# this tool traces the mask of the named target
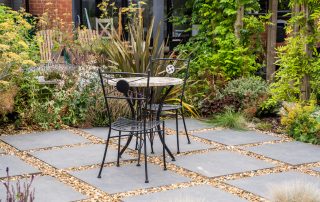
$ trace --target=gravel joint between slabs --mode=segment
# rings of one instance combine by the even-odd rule
[[[0,146],[5,151],[5,155],[14,155],[37,168],[42,172],[35,175],[37,176],[49,175],[70,186],[90,198],[78,202],[101,201],[118,201],[124,197],[140,195],[188,187],[205,184],[221,189],[227,192],[250,201],[266,201],[266,199],[228,184],[225,184],[227,180],[239,179],[249,177],[289,171],[290,170],[295,170],[310,175],[320,177],[320,173],[311,169],[320,166],[320,162],[317,162],[293,166],[283,162],[244,150],[245,147],[257,146],[265,144],[275,144],[293,141],[292,139],[282,134],[276,134],[255,130],[275,137],[280,137],[280,140],[232,146],[228,146],[220,143],[193,136],[193,132],[199,132],[219,130],[222,128],[211,128],[202,130],[188,131],[193,141],[201,142],[206,144],[215,145],[216,147],[202,150],[183,152],[176,157],[215,151],[219,151],[224,150],[236,152],[254,158],[276,164],[276,166],[272,168],[263,169],[210,178],[183,168],[169,162],[167,162],[167,168],[171,171],[191,179],[191,181],[187,182],[144,189],[113,194],[108,194],[70,175],[68,171],[78,171],[99,168],[99,164],[94,165],[77,167],[65,169],[57,169],[27,153],[40,150],[21,151],[0,140]],[[84,131],[79,130],[75,128],[65,127],[68,131],[85,138],[91,142],[71,145],[47,148],[43,148],[43,150],[59,149],[66,147],[76,147],[94,144],[103,144],[105,141]],[[152,156],[147,158],[150,163],[163,166],[162,157]],[[137,151],[128,148],[126,153],[137,158]],[[122,160],[119,164],[124,165],[135,163],[137,160]],[[22,176],[15,176],[9,179],[23,179],[31,175],[24,175]],[[166,131],[169,135],[176,135],[175,131],[167,128]],[[104,167],[115,166],[115,162],[105,163]],[[112,140],[110,146],[116,149],[117,142]],[[178,133],[182,135],[186,135],[182,132]],[[141,159],[145,157],[142,154]]]

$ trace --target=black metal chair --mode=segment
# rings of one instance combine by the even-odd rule
[[[183,105],[184,93],[186,85],[187,80],[189,76],[189,64],[190,60],[183,59],[169,58],[156,58],[154,59],[150,57],[150,66],[152,73],[158,76],[178,77],[183,79],[183,83],[181,88],[178,93],[178,104],[163,104],[161,111],[175,111],[176,127],[177,149],[177,153],[180,153],[179,138],[179,131],[178,116],[179,112],[182,117],[185,133],[187,138],[188,144],[191,144],[190,140],[185,121]],[[148,110],[152,111],[153,113],[157,113],[159,108],[159,104],[152,104],[148,106]],[[153,141],[151,141],[151,151],[153,154]]]
[[[99,74],[105,100],[107,117],[108,117],[110,125],[107,139],[102,161],[99,172],[98,177],[101,178],[101,174],[103,169],[108,148],[109,142],[111,138],[118,138],[118,147],[117,166],[120,167],[119,161],[120,155],[121,137],[130,137],[134,136],[140,140],[138,151],[138,161],[137,166],[140,166],[140,160],[142,145],[144,146],[145,179],[145,183],[149,182],[148,178],[147,157],[147,149],[146,144],[147,134],[151,134],[151,130],[156,131],[162,127],[160,131],[163,137],[163,141],[165,141],[164,134],[165,128],[164,121],[150,120],[149,117],[150,113],[140,108],[144,108],[148,105],[150,98],[150,89],[149,85],[150,77],[150,70],[146,73],[135,73],[113,72],[103,72],[99,68]],[[109,105],[110,100],[123,100],[128,103],[131,114],[127,117],[117,117],[116,121],[112,122],[112,113]],[[146,87],[136,88],[131,86],[131,83],[142,79],[146,79]],[[165,149],[163,145],[163,151],[164,171],[166,169]],[[118,131],[118,135],[111,136],[111,130]]]

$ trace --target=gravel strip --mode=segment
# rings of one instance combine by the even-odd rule
[[[215,148],[206,149],[186,152],[183,152],[175,156],[183,156],[224,150],[236,152],[250,157],[275,164],[276,167],[245,172],[210,178],[175,165],[169,161],[167,165],[168,170],[189,178],[193,181],[157,187],[125,192],[114,194],[108,194],[67,173],[74,171],[80,171],[97,168],[101,165],[98,164],[64,169],[58,169],[32,156],[28,152],[40,151],[83,146],[95,144],[101,144],[105,142],[104,140],[88,133],[71,127],[65,127],[68,131],[85,138],[91,142],[78,144],[23,151],[21,151],[0,140],[0,147],[8,154],[16,156],[28,163],[39,169],[41,173],[36,176],[49,175],[55,177],[62,182],[70,186],[74,189],[88,197],[89,198],[78,202],[101,201],[118,201],[124,197],[140,195],[187,187],[205,184],[221,189],[227,192],[250,201],[266,201],[266,199],[228,184],[225,182],[231,180],[282,172],[294,170],[314,176],[320,177],[320,173],[311,169],[320,166],[320,162],[297,165],[294,166],[286,163],[244,150],[244,148],[266,144],[275,144],[292,141],[292,139],[282,134],[277,134],[256,130],[256,131],[276,137],[280,137],[282,140],[277,140],[258,143],[230,146],[193,136],[193,132],[200,132],[218,130],[222,128],[215,128],[200,130],[189,131],[191,135],[192,140],[216,146]],[[149,156],[148,162],[161,166],[163,164],[161,156]],[[125,152],[133,157],[137,157],[137,151],[129,148]],[[136,163],[136,160],[121,160],[119,164],[126,165]],[[10,178],[11,179],[21,179],[29,177],[31,175],[23,175]],[[117,141],[110,141],[110,147],[117,149]],[[108,167],[115,166],[117,162],[108,162],[103,167]],[[176,135],[175,130],[167,129],[168,135]],[[145,159],[142,153],[141,160]],[[184,135],[184,132],[178,133]],[[2,178],[0,181],[2,181],[6,178]]]

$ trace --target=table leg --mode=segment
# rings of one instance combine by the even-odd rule
[[[175,86],[171,85],[166,91],[164,95],[163,96],[160,101],[158,110],[156,116],[156,120],[159,121],[160,121],[161,114],[163,105],[166,98],[170,92],[173,88]],[[159,124],[158,129],[158,134],[162,143],[163,144],[165,149],[168,153],[172,159],[172,161],[175,161],[175,158],[170,150],[165,143],[164,139],[165,131],[162,136],[161,132],[161,128]]]
[[[156,120],[159,121],[160,121],[161,113],[164,102],[166,98],[170,92],[173,88],[175,86],[171,85],[166,91],[164,95],[162,97],[160,101],[158,110],[156,114]],[[175,158],[170,150],[167,146],[164,141],[164,137],[165,133],[164,132],[162,136],[161,130],[161,126],[159,125],[157,128],[158,134],[161,142],[164,146],[165,149],[168,153],[172,159],[172,161],[175,161]],[[122,155],[129,145],[133,137],[133,133],[128,139],[125,145],[122,149],[120,153],[120,158]]]

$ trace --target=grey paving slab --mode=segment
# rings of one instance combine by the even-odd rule
[[[220,130],[208,131],[196,133],[192,134],[195,136],[213,141],[227,145],[238,145],[256,143],[270,141],[275,140],[279,140],[282,138],[275,137],[265,134],[254,131],[239,131],[227,129],[225,130]]]
[[[34,192],[35,202],[67,202],[81,200],[86,199],[87,197],[81,194],[70,187],[66,185],[54,178],[49,176],[36,176],[32,184],[31,189],[35,191]],[[4,186],[0,186],[0,201],[6,201],[6,191]],[[31,180],[29,179],[27,180],[20,180],[21,183],[28,182]],[[15,186],[16,181],[12,181],[10,184]]]
[[[269,168],[274,166],[273,164],[265,162],[261,160],[255,159],[238,153],[227,151],[215,151],[217,152],[212,152],[200,154],[191,155],[187,156],[181,156],[177,158],[175,162],[171,162],[177,165],[192,171],[199,173],[208,177],[212,177],[225,175],[254,170]]]
[[[148,163],[149,179],[149,183],[145,183],[145,176],[144,167],[143,163],[139,168],[134,164],[126,165],[119,167],[105,167],[102,174],[102,178],[97,178],[98,173],[99,169],[94,169],[82,171],[71,172],[71,174],[84,181],[108,193],[115,193],[135,190],[145,188],[155,187],[177,183],[191,181],[187,178],[170,171],[164,171],[162,167]]]
[[[215,146],[199,142],[193,141],[191,138],[191,144],[188,144],[187,140],[187,136],[181,135],[179,137],[180,152],[185,152],[190,151],[201,150],[211,148]],[[165,137],[166,144],[170,150],[174,153],[178,152],[177,151],[177,142],[176,135],[166,135],[166,139]],[[156,135],[154,139],[153,146],[155,155],[162,155],[162,144],[160,140],[158,135]],[[129,146],[129,148],[134,149],[136,144],[136,138],[134,138],[131,142]],[[147,150],[150,155],[151,149],[151,145],[148,138],[147,149]],[[123,141],[123,146],[126,142],[127,141]]]
[[[109,128],[107,127],[93,127],[95,128],[84,129],[80,129],[83,131],[88,133],[92,135],[106,140],[108,135]],[[112,130],[111,133],[111,135],[115,135],[119,132]]]
[[[126,202],[142,202],[140,201],[157,202],[163,201],[172,202],[212,202],[216,201],[217,202],[243,202],[247,200],[245,200],[226,192],[208,185],[201,185],[197,186],[178,189],[149,194],[124,198],[123,201]]]
[[[7,176],[6,169],[8,166],[9,170],[9,175],[12,176],[26,174],[30,174],[39,172],[39,170],[26,163],[18,158],[19,157],[8,155],[3,155],[5,156],[0,156],[0,177],[5,177]]]
[[[188,131],[204,129],[210,128],[214,128],[213,127],[212,125],[207,123],[203,121],[202,121],[195,119],[187,118],[185,119],[186,123],[186,126]],[[176,120],[174,119],[168,119],[166,120],[165,121],[165,127],[175,130],[176,130]],[[179,119],[178,125],[179,127],[179,131],[184,131],[184,127],[182,119]]]
[[[291,164],[298,164],[316,162],[320,161],[320,146],[313,145],[300,142],[285,142],[287,143],[271,144],[267,144],[259,146],[247,148],[247,150],[251,151],[255,153],[259,154],[278,160]]]
[[[21,150],[25,150],[43,148],[49,147],[66,145],[73,144],[88,142],[89,141],[80,136],[74,134],[65,130],[55,130],[57,131],[40,132],[28,134],[18,135],[0,137],[2,140],[8,143]]]
[[[314,168],[313,170],[320,172],[320,167],[316,167],[318,168]]]
[[[30,153],[31,154],[53,166],[60,169],[65,168],[77,167],[81,166],[98,164],[101,163],[102,158],[105,146],[106,145],[100,144],[98,145],[89,145],[78,147],[50,150],[34,152]],[[108,150],[106,162],[111,162],[116,161],[117,157],[117,151],[109,147]],[[121,160],[132,159],[129,155],[123,153]]]
[[[279,188],[279,186],[289,186],[294,183],[299,182],[310,184],[313,184],[320,189],[320,178],[318,177],[313,176],[293,171],[289,171],[291,172],[276,173],[260,176],[251,177],[242,179],[228,181],[227,183],[237,187],[268,199],[270,199],[272,195],[271,191],[276,188]]]

